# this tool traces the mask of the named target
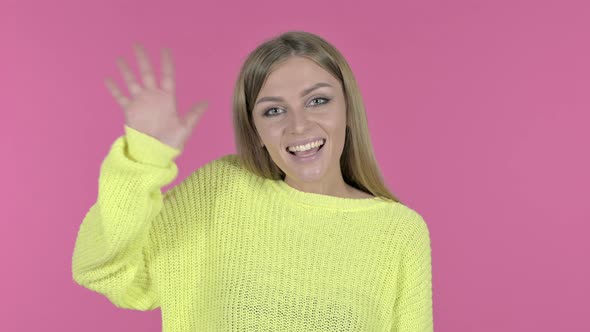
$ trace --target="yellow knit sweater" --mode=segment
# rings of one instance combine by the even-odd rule
[[[163,331],[433,331],[430,236],[427,225],[417,212],[399,203],[378,198],[354,199],[308,193],[296,190],[284,182],[260,178],[240,167],[239,157],[234,154],[225,155],[202,166],[173,188],[163,193],[161,188],[176,179],[178,170],[174,160],[181,152],[125,125],[125,134],[115,140],[101,166],[98,184],[98,198],[81,223],[73,253],[72,272],[76,283],[104,295],[117,307],[139,310],[161,309]]]

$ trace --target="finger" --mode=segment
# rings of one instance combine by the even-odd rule
[[[149,59],[145,50],[141,44],[135,44],[134,47],[137,58],[142,80],[146,88],[151,89],[157,89],[156,82],[152,68],[149,62]]]
[[[120,70],[122,74],[124,80],[131,95],[135,96],[141,92],[141,87],[136,81],[129,67],[126,63],[123,58],[117,58],[117,63]]]
[[[116,85],[110,78],[106,78],[105,81],[104,81],[111,94],[120,106],[124,109],[126,109],[126,108],[129,103],[129,99],[123,95],[119,89]]]
[[[201,117],[208,106],[208,102],[206,101],[202,101],[193,107],[190,112],[186,115],[185,120],[185,124],[191,129],[196,125]]]
[[[162,74],[161,85],[163,90],[172,94],[174,93],[175,86],[174,83],[174,68],[170,49],[162,49]]]

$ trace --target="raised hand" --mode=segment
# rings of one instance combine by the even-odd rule
[[[125,96],[110,78],[106,78],[105,82],[112,95],[124,111],[126,125],[134,129],[151,136],[172,147],[182,150],[186,141],[190,136],[194,128],[207,107],[207,101],[202,101],[194,105],[184,118],[180,117],[177,111],[175,93],[174,68],[170,50],[165,48],[162,49],[161,89],[157,84],[155,76],[144,48],[140,44],[135,44],[134,48],[137,58],[142,80],[143,86],[136,81],[130,69],[121,57],[116,60],[131,97]]]

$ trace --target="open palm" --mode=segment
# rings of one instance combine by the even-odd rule
[[[162,49],[161,89],[157,84],[155,76],[144,48],[140,44],[135,44],[134,48],[137,58],[142,80],[143,86],[138,83],[128,66],[121,57],[116,60],[131,97],[125,96],[110,78],[105,79],[105,83],[115,99],[124,111],[126,125],[134,129],[151,136],[172,147],[182,150],[186,141],[190,136],[196,124],[207,107],[207,101],[199,102],[190,110],[184,118],[180,117],[177,110],[175,93],[174,70],[170,49]]]

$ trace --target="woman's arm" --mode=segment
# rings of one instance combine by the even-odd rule
[[[427,225],[418,213],[413,212],[413,220],[409,220],[413,228],[402,256],[400,268],[397,295],[394,308],[394,320],[392,332],[412,331],[413,332],[433,332],[432,287],[431,254],[430,234]]]
[[[163,215],[159,212],[174,202],[174,195],[162,195],[161,188],[172,181],[177,175],[178,171],[173,159],[181,152],[125,125],[126,135],[116,140],[101,166],[97,201],[88,211],[79,229],[72,259],[72,277],[78,284],[105,295],[116,307],[141,310],[150,310],[159,307],[158,293],[149,272],[152,247],[149,237],[152,222]]]

